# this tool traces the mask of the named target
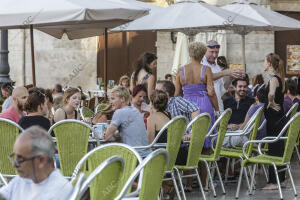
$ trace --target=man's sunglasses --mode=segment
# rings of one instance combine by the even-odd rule
[[[208,45],[206,46],[212,49],[216,48],[219,49],[220,47],[220,45]]]

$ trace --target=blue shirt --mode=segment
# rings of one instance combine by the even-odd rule
[[[134,107],[130,106],[126,106],[124,107],[116,110],[113,115],[111,122],[113,124],[117,126],[119,131],[122,142],[130,146],[145,146],[149,145],[144,121],[143,119],[143,115]],[[145,157],[150,153],[152,152],[151,149],[140,149],[136,150],[138,151],[141,156],[141,157]]]
[[[259,104],[251,106],[248,112],[248,116],[250,119],[253,115],[259,108],[264,106],[264,104]],[[258,130],[258,132],[256,138],[258,140],[260,140],[264,138],[265,136],[266,138],[266,123],[259,132]],[[261,125],[265,119],[264,112],[261,117],[260,124],[258,125]]]

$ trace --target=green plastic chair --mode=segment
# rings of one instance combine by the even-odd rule
[[[113,156],[103,161],[96,169],[94,169],[85,181],[83,172],[79,175],[78,180],[74,189],[73,193],[69,199],[70,200],[80,200],[90,186],[92,188],[97,188],[97,192],[101,194],[101,198],[96,198],[98,199],[109,200],[113,199],[117,191],[118,187],[118,183],[122,177],[125,163],[123,158],[119,156]],[[103,180],[97,182],[96,179]]]
[[[261,117],[263,113],[264,107],[261,107],[256,111],[250,119],[249,122],[244,130],[240,133],[235,134],[232,132],[228,134],[225,135],[229,137],[234,136],[244,136],[248,134],[250,131],[249,140],[255,140],[257,135],[258,129],[260,125],[260,123]],[[242,149],[238,148],[229,148],[223,149],[223,147],[219,155],[229,158],[240,159],[241,164],[244,159],[245,159]],[[236,199],[239,198],[239,194],[241,182],[243,174],[244,172],[248,187],[250,190],[250,187],[246,168],[242,167],[241,166],[240,172],[237,189],[236,192]],[[247,146],[246,152],[247,156],[251,156],[254,148],[252,143],[251,145]]]
[[[50,135],[53,131],[56,138],[57,148],[59,156],[60,165],[60,169],[62,174],[67,177],[71,176],[76,165],[83,156],[87,153],[88,149],[88,145],[89,137],[90,133],[94,131],[92,127],[91,127],[85,123],[78,120],[70,119],[66,119],[68,120],[63,120],[58,122],[51,126],[48,132]]]
[[[168,165],[166,173],[171,175],[171,178],[167,178],[163,179],[163,181],[172,180],[179,200],[181,200],[181,196],[177,185],[174,172],[174,168],[177,157],[183,136],[185,132],[187,124],[187,119],[183,116],[176,116],[163,126],[151,144],[147,146],[138,147],[134,147],[135,149],[139,149],[160,148],[166,148],[169,154],[170,159]],[[168,130],[167,137],[167,143],[157,143],[157,141],[166,129]]]
[[[85,168],[87,161],[88,165],[88,170],[85,174],[89,174],[97,168],[99,164],[104,162],[108,158],[115,155],[119,156],[124,159],[125,163],[123,174],[119,181],[115,184],[117,188],[114,193],[111,193],[108,199],[112,199],[117,196],[136,167],[138,163],[142,163],[142,159],[136,150],[129,146],[125,144],[119,143],[112,143],[108,144],[102,145],[92,150],[82,157],[76,166],[74,170],[73,174],[71,178],[71,182],[74,183],[76,179],[77,175],[81,170]],[[101,185],[101,182],[105,181],[105,179],[101,179],[101,177],[97,177],[94,184],[91,185],[90,192],[91,199],[93,200],[103,199],[103,194],[99,189]],[[141,187],[138,185],[138,189]]]
[[[283,199],[282,192],[279,179],[278,174],[277,166],[283,166],[287,167],[281,170],[287,170],[291,181],[295,196],[297,196],[297,194],[290,168],[290,162],[296,140],[298,138],[300,129],[300,113],[297,113],[291,118],[281,131],[277,137],[267,137],[262,140],[255,140],[247,141],[243,146],[243,152],[245,159],[242,163],[242,167],[246,167],[254,164],[251,177],[250,194],[252,194],[252,191],[256,169],[257,164],[271,165],[275,168],[275,173],[279,190],[279,195],[281,199]],[[286,140],[284,153],[282,157],[278,156],[274,156],[266,155],[261,152],[261,144],[266,143],[273,143],[279,140]],[[258,145],[258,149],[259,155],[254,156],[250,157],[246,154],[247,146],[255,143],[259,144]],[[288,134],[287,132],[288,137],[283,137],[283,135],[288,128]]]
[[[17,172],[8,158],[13,152],[13,147],[16,140],[20,132],[24,131],[23,130],[17,123],[8,119],[1,118],[0,121],[0,149],[0,171],[4,177],[12,178],[13,177],[17,174]]]
[[[187,125],[186,132],[192,128],[191,131],[191,135],[189,144],[189,148],[187,160],[186,165],[175,165],[175,170],[176,170],[179,177],[179,181],[182,193],[183,193],[183,199],[186,200],[186,197],[183,186],[182,181],[183,178],[192,177],[197,177],[198,183],[200,187],[200,190],[203,196],[203,199],[206,199],[198,171],[198,166],[199,158],[203,148],[205,140],[211,121],[210,115],[207,113],[202,113],[194,118],[191,122]],[[189,174],[188,176],[181,175],[181,173],[179,173],[187,170],[193,170],[194,172],[193,174]]]
[[[163,177],[166,169],[166,167],[169,161],[169,155],[167,151],[163,149],[157,149],[147,156],[142,162],[134,171],[131,175],[120,193],[114,200],[153,200],[158,198],[159,194],[162,184]],[[142,176],[141,182],[141,187],[137,195],[133,194],[126,194],[135,180],[139,175]],[[141,174],[142,171],[142,175]]]
[[[286,117],[290,119],[297,113],[297,108],[298,110],[299,103],[295,103],[286,114]],[[298,159],[300,163],[300,155],[298,147],[300,142],[300,137],[298,137],[294,148],[296,152],[296,154],[298,158]]]
[[[293,105],[286,114],[286,118],[287,116],[290,120],[297,112],[297,108],[298,110],[299,103],[298,102],[294,104]]]
[[[95,113],[97,113],[107,107],[108,104],[104,103],[102,104],[98,104],[95,109]]]
[[[94,116],[94,112],[88,108],[86,107],[81,107],[80,109],[80,113],[82,120],[87,120],[87,118],[92,119]]]
[[[208,177],[210,181],[213,192],[214,197],[216,197],[216,192],[213,183],[213,179],[211,175],[210,168],[211,168],[209,164],[207,163],[209,163],[215,166],[212,168],[216,168],[217,172],[221,185],[223,193],[224,194],[226,193],[225,190],[220,173],[218,166],[216,161],[219,160],[220,154],[220,153],[225,136],[228,124],[228,122],[231,116],[232,110],[229,108],[223,112],[214,124],[207,135],[207,137],[216,137],[217,139],[216,145],[213,149],[214,142],[212,139],[211,146],[213,151],[214,152],[209,155],[200,154],[199,161],[200,161],[204,162],[208,173]],[[219,125],[219,129],[217,134],[213,135],[211,135],[211,134],[218,125]],[[205,185],[208,186],[208,184]]]

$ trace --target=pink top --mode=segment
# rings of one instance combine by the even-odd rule
[[[0,114],[0,118],[4,118],[9,119],[17,123],[19,122],[20,118],[18,113],[13,107],[12,105],[11,107],[10,107],[6,110]],[[25,112],[22,112],[22,116],[25,116],[26,115]]]

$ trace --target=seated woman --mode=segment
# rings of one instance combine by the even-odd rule
[[[130,79],[127,75],[123,75],[120,79],[118,85],[121,86],[126,87],[124,88],[130,89]]]
[[[293,105],[294,104],[298,102],[299,104],[300,102],[300,101],[297,97],[297,83],[293,80],[287,80],[285,86],[286,84],[285,91],[285,95],[283,105],[284,113],[286,114],[290,109]],[[300,106],[298,106],[297,112],[299,112],[300,110]]]
[[[166,112],[167,105],[168,101],[168,98],[165,92],[158,90],[156,90],[151,94],[150,99],[151,114],[147,119],[147,134],[149,142],[151,144],[160,130],[166,123],[170,121],[172,117],[170,113]],[[164,131],[164,132],[158,140],[157,142],[160,143],[166,143],[167,141],[167,130]]]
[[[47,131],[49,130],[50,126],[50,122],[48,118],[46,118],[46,117],[48,113],[47,102],[45,96],[39,89],[36,88],[34,89],[29,90],[29,95],[27,100],[25,104],[25,110],[27,111],[28,115],[21,118],[18,123],[23,129],[26,129],[34,125],[36,125],[40,126],[46,130]]]
[[[131,104],[132,102],[132,106],[134,106],[136,108],[143,114],[144,118],[147,118],[150,114],[148,110],[148,107],[146,103],[145,104],[145,99],[147,96],[147,90],[145,86],[140,84],[136,86],[135,86],[133,90]]]
[[[80,119],[80,115],[78,113],[76,109],[80,106],[81,98],[81,92],[76,88],[68,88],[65,92],[63,97],[63,101],[64,105],[62,108],[58,108],[55,113],[54,116],[54,123],[65,119]]]
[[[108,120],[111,120],[114,112],[111,105],[106,106],[104,109],[100,110],[102,111],[97,112],[93,118],[92,122],[93,124],[102,123],[107,123]]]
[[[130,97],[129,90],[124,87],[120,86],[115,86],[117,87],[113,88],[110,94],[110,103],[114,112],[111,122],[106,131],[103,135],[104,140],[108,141],[115,135],[117,130],[119,130],[119,134],[122,140],[122,142],[130,146],[146,146],[149,144],[148,142],[146,130],[144,123],[143,118],[139,111],[134,107],[129,105],[129,101]],[[151,153],[151,149],[140,149],[136,151],[138,151],[140,155],[144,158],[150,153]]]
[[[171,116],[171,114],[166,111],[168,102],[168,98],[166,93],[160,90],[154,90],[150,97],[150,101],[151,113],[149,117],[147,119],[147,137],[148,135],[149,144],[153,142],[153,141],[164,125],[170,121],[173,116]],[[178,165],[185,165],[186,163],[188,151],[188,147],[182,144],[180,148],[177,156],[176,163]],[[166,128],[162,134],[157,141],[157,143],[167,143],[167,134],[168,130]],[[188,179],[187,184],[185,189],[188,193],[189,192],[193,189],[191,187],[192,183],[192,179]]]

